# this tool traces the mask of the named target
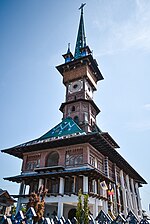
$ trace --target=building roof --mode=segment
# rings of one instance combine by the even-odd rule
[[[59,137],[66,136],[78,133],[78,134],[80,133],[81,134],[85,134],[85,132],[76,124],[72,118],[68,117],[65,119],[49,131],[45,134],[41,136],[38,140],[42,140],[50,138],[54,138],[55,136],[55,138]]]
[[[107,143],[107,144],[113,148],[119,148],[118,144],[114,141],[114,140],[107,132],[103,132],[97,127],[93,132],[86,134],[76,123],[71,117],[68,117],[65,119],[46,133],[40,137],[36,139],[30,141],[10,148],[2,150],[1,151],[17,157],[19,158],[23,158],[23,153],[28,152],[50,148],[61,147],[69,145],[86,143],[86,141],[90,143],[89,141],[91,138],[91,136],[95,136],[95,133],[99,133]],[[82,137],[85,136],[84,138]]]
[[[71,103],[69,102],[73,103],[80,102],[87,102],[91,104],[94,108],[96,112],[96,116],[100,111],[100,110],[97,106],[94,101],[90,99],[91,100],[83,99],[77,99],[75,100],[69,101],[61,104],[60,109],[60,110],[62,113],[64,108],[65,106],[66,105]]]
[[[49,169],[49,167],[46,167],[44,172],[44,169],[40,169],[42,170],[35,169],[35,172],[29,173],[23,173],[19,175],[11,177],[7,177],[3,179],[8,180],[10,181],[19,183],[23,180],[29,180],[29,182],[34,179],[39,178],[37,179],[48,177],[63,177],[67,176],[70,177],[74,174],[75,175],[81,176],[79,175],[85,175],[90,177],[92,178],[94,177],[101,178],[103,179],[104,177],[107,182],[113,181],[104,175],[102,172],[95,168],[89,167],[81,167],[69,169],[64,169],[62,168],[58,169],[58,170],[53,167],[53,169]]]
[[[14,204],[14,202],[16,202],[10,195],[7,190],[4,190],[0,189],[0,205],[5,206],[9,206]]]
[[[0,189],[0,196],[6,193],[8,191]]]
[[[19,158],[23,158],[23,152],[26,152],[26,147],[29,147],[37,145],[42,143],[44,147],[44,143],[53,142],[54,140],[71,137],[72,136],[80,135],[84,135],[86,134],[74,121],[71,117],[66,117],[68,118],[64,119],[58,124],[50,130],[40,137],[36,139],[30,141],[7,149],[1,150],[1,152],[7,153],[11,155],[15,156]]]
[[[71,176],[73,172],[74,173],[80,172],[78,173],[88,172],[94,170],[94,167],[93,169],[91,168],[77,168],[79,169],[63,170],[64,169],[57,171],[52,171],[40,172],[24,173],[21,174],[16,176],[4,178],[6,180],[14,181],[19,183],[19,181],[20,183],[22,179],[26,179],[31,178],[38,177],[40,178],[41,176],[45,176],[45,177],[50,175],[52,176],[69,175],[70,172]]]
[[[109,134],[101,131],[99,132],[92,132],[87,134],[81,129],[79,127],[71,118],[67,118],[57,125],[44,135],[39,138],[29,142],[10,148],[2,150],[2,152],[15,156],[19,158],[23,158],[23,153],[34,152],[34,151],[47,149],[59,147],[69,146],[77,144],[84,144],[88,143],[95,148],[101,153],[109,158],[109,160],[116,164],[116,165],[122,169],[138,182],[141,183],[145,184],[147,183],[137,172],[116,150],[117,149],[114,149],[119,147],[118,145]],[[64,126],[64,130],[59,130]],[[63,136],[63,133],[67,135]],[[72,127],[70,131],[70,126]],[[65,127],[65,123],[66,121],[66,125]]]
[[[62,76],[63,76],[64,71],[68,71],[72,69],[74,67],[83,66],[84,64],[88,64],[88,65],[93,73],[93,74],[95,77],[97,81],[102,80],[104,79],[102,74],[98,66],[97,61],[93,58],[92,54],[89,54],[85,56],[82,56],[82,58],[78,58],[75,60],[70,61],[66,63],[56,66],[57,70],[59,71]]]

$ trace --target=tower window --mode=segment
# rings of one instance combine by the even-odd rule
[[[79,124],[79,120],[78,116],[76,116],[75,115],[74,120],[77,124]]]
[[[47,168],[48,167],[53,166],[57,166],[58,164],[59,158],[59,154],[56,152],[52,152],[48,155],[46,163]]]
[[[72,106],[72,112],[76,111],[75,110],[75,106]]]

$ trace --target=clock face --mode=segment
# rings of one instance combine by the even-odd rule
[[[79,80],[75,81],[69,84],[69,91],[70,93],[74,93],[80,91],[83,87],[83,81],[82,80]]]

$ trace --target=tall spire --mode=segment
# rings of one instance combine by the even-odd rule
[[[86,47],[86,40],[84,28],[83,12],[83,7],[84,7],[86,3],[82,4],[84,3],[82,3],[79,9],[80,11],[81,9],[81,13],[79,26],[77,38],[74,57],[76,59],[82,56],[81,49],[82,48]]]

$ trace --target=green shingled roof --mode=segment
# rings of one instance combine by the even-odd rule
[[[86,134],[74,121],[72,118],[69,117],[65,119],[64,120],[49,131],[38,139],[39,140],[43,140],[49,138],[56,137],[60,137],[69,135],[74,134]]]
[[[77,37],[76,45],[75,50],[74,58],[77,59],[81,57],[82,57],[81,48],[87,47],[86,46],[86,40],[84,26],[83,12],[83,8],[85,4],[82,4],[80,8],[81,10],[81,14],[79,26]]]

